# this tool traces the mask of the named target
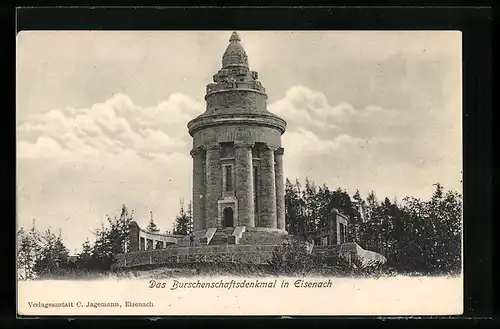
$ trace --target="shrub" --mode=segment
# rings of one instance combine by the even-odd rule
[[[294,237],[289,237],[283,244],[276,247],[273,251],[271,260],[269,262],[271,269],[276,275],[304,275],[312,271],[313,263],[312,255],[308,251],[306,242]]]

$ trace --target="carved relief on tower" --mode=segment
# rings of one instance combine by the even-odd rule
[[[236,79],[232,76],[230,76],[226,78],[225,83],[225,87],[228,89],[232,89],[237,87]]]
[[[221,69],[217,74],[213,75],[213,82],[207,85],[206,93],[209,94],[218,91],[238,88],[239,89],[251,89],[263,92],[265,90],[262,86],[261,82],[256,81],[258,75],[256,71],[251,71],[247,68],[241,67],[234,67],[226,69]]]

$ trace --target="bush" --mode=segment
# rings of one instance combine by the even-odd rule
[[[306,242],[294,237],[288,237],[282,245],[277,246],[273,251],[272,258],[269,262],[272,272],[278,275],[304,275],[312,271],[313,265],[313,257],[308,251]]]

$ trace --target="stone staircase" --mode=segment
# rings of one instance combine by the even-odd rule
[[[210,245],[216,245],[231,244],[235,244],[235,240],[233,235],[232,237],[232,234],[234,230],[234,228],[217,228],[217,230],[214,235],[209,244]]]
[[[248,230],[243,226],[236,226],[238,227],[216,228],[210,228],[196,233],[195,238],[195,246],[212,245],[232,245],[236,244],[247,245],[277,245],[282,244],[286,236],[281,233]],[[191,247],[189,236],[186,236],[175,245],[178,247]]]

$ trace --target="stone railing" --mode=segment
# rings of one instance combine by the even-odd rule
[[[249,264],[267,264],[272,257],[272,253],[275,247],[270,245],[217,245],[215,246],[189,247],[176,247],[157,250],[142,251],[117,255],[117,260],[113,267],[118,268],[126,268],[149,265],[152,265],[207,262],[208,263],[227,262]]]
[[[234,242],[235,244],[239,244],[242,236],[245,231],[246,227],[244,226],[237,226],[234,230],[232,234],[232,235],[234,238]]]
[[[212,239],[215,234],[217,230],[216,228],[211,228],[207,229],[203,237],[200,238],[200,244],[208,245]]]

